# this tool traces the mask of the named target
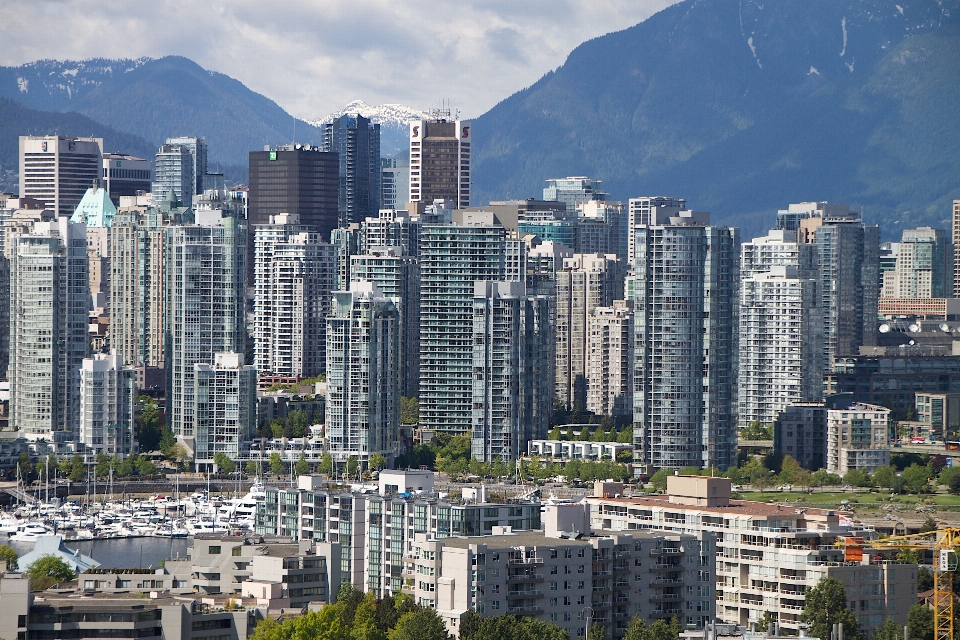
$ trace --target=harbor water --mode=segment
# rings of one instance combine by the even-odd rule
[[[140,537],[130,537],[126,538],[81,540],[65,540],[65,546],[87,555],[100,562],[101,568],[157,568],[162,561],[171,558],[185,558],[193,540],[185,538]],[[34,542],[25,542],[8,541],[5,543],[14,548],[20,557],[33,550]]]

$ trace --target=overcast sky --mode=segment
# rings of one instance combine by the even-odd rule
[[[0,65],[17,65],[45,58],[66,59],[160,57],[174,54],[186,56],[208,69],[224,73],[272,99],[294,115],[306,119],[321,117],[358,98],[370,104],[397,103],[426,110],[446,100],[465,117],[478,116],[511,94],[531,84],[564,61],[569,52],[585,40],[630,27],[670,4],[672,0],[333,0],[236,0],[229,2],[206,0],[0,0]]]

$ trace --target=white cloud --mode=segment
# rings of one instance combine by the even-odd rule
[[[224,73],[272,99],[295,115],[307,119],[324,115],[357,98],[370,104],[400,103],[427,109],[446,99],[465,116],[475,117],[558,66],[578,44],[591,38],[634,25],[676,0],[339,0],[290,0],[269,3],[262,0],[152,2],[107,0],[0,0],[0,65],[17,65],[43,58],[70,59],[184,55],[206,68]]]

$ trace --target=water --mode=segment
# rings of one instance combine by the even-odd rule
[[[160,562],[169,558],[185,558],[192,541],[187,538],[142,537],[93,540],[70,540],[64,542],[67,548],[77,550],[101,563],[101,568],[143,568],[158,567]],[[6,542],[21,556],[33,550],[34,543],[10,541]]]

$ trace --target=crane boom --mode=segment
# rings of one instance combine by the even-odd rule
[[[934,554],[933,562],[934,592],[933,597],[935,632],[934,640],[954,640],[954,613],[953,574],[957,568],[957,549],[960,545],[960,528],[946,528],[926,532],[866,541],[862,538],[848,537],[836,544],[844,547],[847,560],[860,560],[863,548],[888,548],[932,550]]]

